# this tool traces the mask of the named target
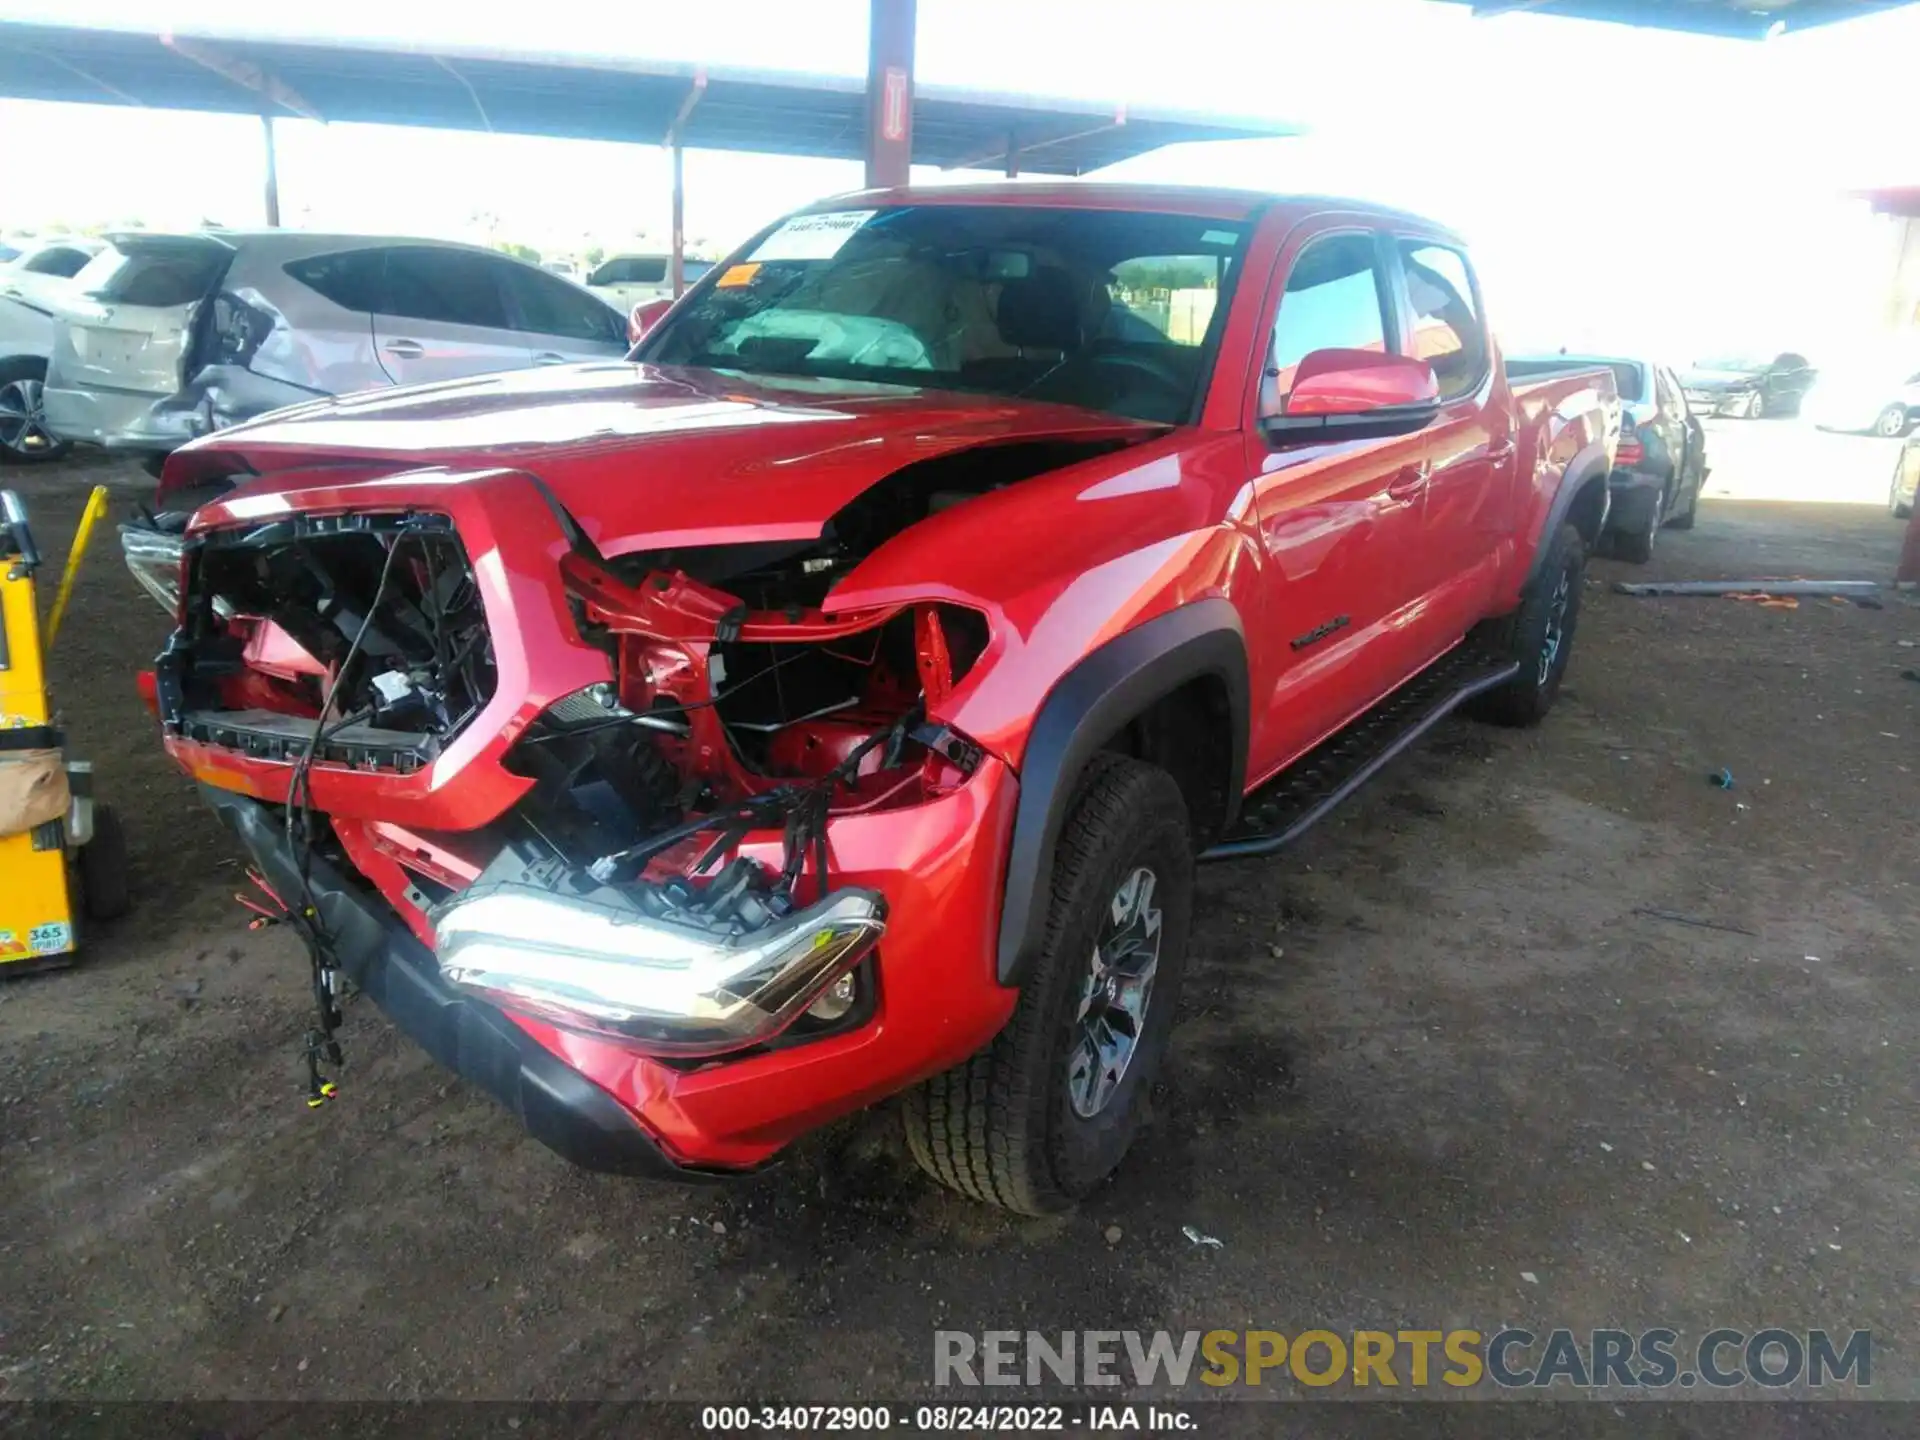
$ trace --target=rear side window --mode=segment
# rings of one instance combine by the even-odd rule
[[[193,304],[204,298],[223,274],[233,252],[213,243],[176,246],[142,246],[129,253],[109,249],[93,259],[79,274],[82,289],[101,300],[112,303],[164,308]]]
[[[55,246],[37,252],[22,262],[20,267],[24,272],[70,278],[86,266],[91,257],[86,251],[71,247]]]
[[[1464,256],[1451,249],[1427,242],[1402,240],[1400,247],[1411,311],[1411,354],[1432,364],[1443,400],[1458,398],[1472,391],[1485,375],[1488,363],[1488,346],[1471,276]]]
[[[509,328],[498,274],[505,267],[485,255],[460,250],[425,247],[395,247],[386,253],[384,308],[379,313],[405,318],[496,329]]]
[[[312,257],[288,262],[283,268],[289,276],[333,303],[349,310],[371,312],[384,311],[384,250],[367,249]]]
[[[1277,400],[1290,393],[1299,363],[1309,354],[1327,348],[1354,349],[1385,353],[1387,331],[1375,240],[1369,233],[1332,235],[1311,241],[1296,260],[1288,278],[1276,321],[1270,364],[1262,390],[1264,414],[1278,410]]]
[[[515,329],[543,335],[592,342],[625,343],[624,322],[601,301],[559,278],[527,266],[514,265],[508,269],[507,282],[517,310]]]

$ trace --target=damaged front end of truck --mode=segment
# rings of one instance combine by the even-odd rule
[[[882,1028],[879,953],[902,893],[964,900],[978,936],[951,929],[952,942],[986,969],[994,877],[966,877],[969,844],[1006,822],[1013,792],[1005,769],[939,715],[990,650],[987,616],[943,597],[833,609],[829,591],[875,547],[946,501],[936,473],[864,494],[813,538],[601,554],[539,482],[521,472],[292,478],[281,492],[214,502],[177,544],[141,530],[127,556],[150,591],[177,604],[178,625],[156,665],[152,697],[172,752],[247,843],[274,906],[313,946],[322,1023],[308,1053],[328,1050],[343,977],[376,992],[395,980],[368,976],[368,920],[418,943],[403,946],[444,1010],[455,1000],[488,1009],[644,1117],[646,1099],[732,1064]],[[653,1135],[686,1164],[745,1168],[787,1139],[779,1125],[716,1147]],[[976,1045],[1005,1018],[999,999],[937,1018],[961,1044]],[[925,916],[913,946],[932,954],[949,917]],[[1002,469],[1033,469],[1058,457],[1007,453]],[[874,1097],[856,1084],[831,1109],[850,1109]]]

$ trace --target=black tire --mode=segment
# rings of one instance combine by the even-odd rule
[[[1900,404],[1893,404],[1886,407],[1875,420],[1872,433],[1883,438],[1899,438],[1905,434],[1909,423],[1906,407]]]
[[[1632,532],[1610,531],[1611,552],[1614,557],[1629,563],[1644,564],[1651,560],[1667,501],[1667,496],[1664,488],[1652,507],[1650,519],[1642,529]]]
[[[1506,683],[1476,698],[1469,709],[1477,718],[1508,726],[1524,727],[1538,724],[1552,708],[1567,669],[1578,620],[1584,578],[1585,542],[1578,529],[1567,523],[1553,537],[1539,580],[1512,618],[1510,632],[1511,655],[1521,663],[1521,671]],[[1557,641],[1548,655],[1549,634],[1555,627],[1557,610]]]
[[[1765,418],[1768,411],[1768,407],[1764,394],[1757,390],[1752,392],[1745,404],[1743,411],[1743,417],[1749,420],[1759,420]]]
[[[906,1094],[902,1109],[906,1142],[917,1163],[938,1182],[971,1198],[1031,1216],[1059,1211],[1082,1199],[1119,1166],[1146,1116],[1151,1085],[1168,1042],[1184,972],[1193,896],[1193,841],[1187,808],[1179,788],[1165,771],[1118,755],[1101,755],[1083,775],[1058,843],[1045,944],[1006,1027],[982,1052]],[[1070,1090],[1083,1005],[1095,988],[1092,963],[1116,902],[1141,868],[1153,874],[1152,898],[1159,908],[1159,950],[1134,1047],[1105,1104],[1083,1117]]]
[[[54,437],[44,429],[40,416],[40,390],[45,378],[46,363],[32,356],[0,361],[0,464],[21,465],[47,463],[64,457],[72,448],[72,442]]]
[[[110,805],[97,804],[94,809],[92,838],[79,851],[78,860],[83,908],[88,918],[95,921],[111,921],[125,915],[131,908],[128,874],[129,865],[125,836],[116,813]]]

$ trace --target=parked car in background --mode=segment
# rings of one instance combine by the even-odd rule
[[[1920,434],[1909,437],[1896,458],[1889,493],[1889,511],[1895,518],[1904,519],[1910,517],[1916,500],[1916,491],[1920,489]]]
[[[1903,436],[1920,418],[1920,359],[1910,357],[1823,374],[1807,396],[1805,413],[1819,427],[1835,431],[1868,432],[1888,439]]]
[[[36,242],[0,266],[0,463],[30,463],[60,458],[71,446],[47,429],[43,411],[44,380],[54,334],[53,310],[60,294],[70,289],[72,280],[106,243],[89,237],[63,237]]]
[[[1709,472],[1705,462],[1706,431],[1687,403],[1678,376],[1668,367],[1650,360],[1603,356],[1562,355],[1508,358],[1507,367],[1510,377],[1533,377],[1605,366],[1613,372],[1622,407],[1621,436],[1609,482],[1610,501],[1605,528],[1605,545],[1614,556],[1637,564],[1649,560],[1660,528],[1690,529],[1694,524],[1699,496]]]
[[[628,315],[634,305],[662,298],[672,299],[670,256],[662,254],[623,254],[607,258],[587,277],[586,286]],[[683,282],[688,288],[712,267],[712,261],[687,257],[683,259]]]
[[[1698,361],[1682,376],[1687,402],[1700,415],[1726,415],[1749,419],[1798,413],[1804,396],[1818,375],[1803,355],[1784,351],[1771,360],[1755,357],[1724,357]]]
[[[170,549],[151,531],[125,553],[179,626],[145,684],[173,755],[284,899],[326,917],[317,993],[324,1039],[347,981],[574,1163],[630,1175],[749,1174],[806,1131],[902,1091],[906,1148],[944,1185],[1027,1214],[1066,1208],[1115,1170],[1141,1124],[1174,1026],[1196,899],[1194,861],[1276,853],[1459,705],[1506,724],[1537,724],[1555,703],[1577,634],[1586,552],[1603,524],[1620,415],[1609,368],[1509,382],[1461,239],[1430,221],[1350,201],[1083,183],[890,190],[830,201],[766,229],[647,334],[632,363],[605,363],[319,403],[220,432],[168,458],[158,511],[195,510]],[[1219,297],[1201,335],[1129,310],[1113,276],[1131,262],[1188,266]]]
[[[348,392],[625,354],[626,317],[577,285],[498,252],[432,240],[329,235],[273,230],[116,235],[76,278],[60,312],[45,381],[45,423],[60,437],[160,456],[194,437],[290,404]]]

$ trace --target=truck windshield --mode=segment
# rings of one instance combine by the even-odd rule
[[[1244,225],[1160,213],[954,204],[810,213],[784,221],[707,278],[635,352],[641,360],[761,375],[842,379],[1035,398],[1159,422],[1189,420],[1206,377],[1210,334],[1223,317],[1238,268]]]

